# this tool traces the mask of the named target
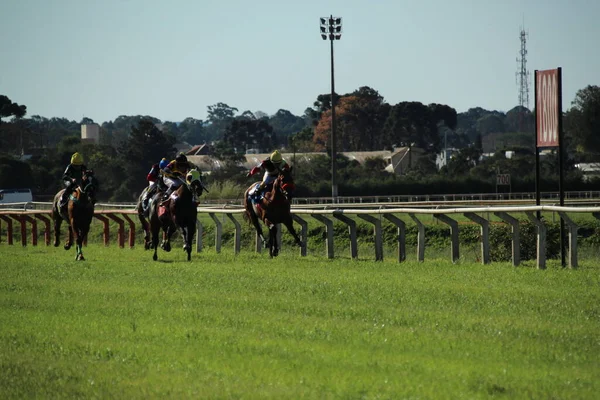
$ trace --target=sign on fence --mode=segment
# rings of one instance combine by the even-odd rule
[[[560,96],[559,89],[559,69],[552,69],[550,70],[536,71],[535,77],[536,81],[536,91],[535,95],[536,101],[537,143],[537,147],[555,147],[559,146],[559,100]]]
[[[510,178],[510,174],[497,174],[497,181],[496,185],[501,186],[501,185],[505,185],[510,186],[511,184]]]

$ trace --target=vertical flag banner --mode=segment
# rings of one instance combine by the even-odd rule
[[[559,69],[550,69],[552,70],[536,71],[536,91],[535,95],[536,101],[536,115],[537,129],[536,133],[537,139],[537,147],[559,147],[559,120],[560,116],[559,103],[560,94],[559,87]]]

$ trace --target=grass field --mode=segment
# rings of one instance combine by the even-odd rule
[[[561,269],[554,260],[545,271],[536,270],[530,263],[516,269],[505,262],[488,265],[431,260],[424,263],[353,261],[346,257],[328,260],[318,256],[297,257],[297,249],[285,248],[277,260],[247,252],[235,256],[226,248],[221,255],[208,248],[187,262],[179,246],[170,253],[159,252],[160,261],[152,262],[149,252],[92,245],[85,248],[86,262],[74,262],[74,250],[66,252],[61,248],[8,246],[0,244],[0,398],[230,398],[249,399],[344,398],[483,399],[487,398],[596,399],[600,390],[600,262],[585,259],[578,270]]]

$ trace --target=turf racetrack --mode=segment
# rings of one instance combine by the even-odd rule
[[[209,248],[186,262],[184,253],[178,246],[170,253],[159,252],[160,261],[154,263],[149,252],[90,244],[84,250],[87,261],[74,262],[74,250],[66,252],[61,248],[8,246],[0,244],[0,399],[29,398],[242,398],[246,399],[349,398],[483,399],[487,398],[596,399],[600,390],[600,263],[584,260],[578,270],[563,269],[551,262],[547,270],[536,270],[531,263],[515,268],[504,262],[487,265],[430,260],[400,264],[388,258],[383,262],[339,258],[331,261],[315,256],[297,257],[297,249],[284,249],[277,260],[247,252],[235,256],[227,251],[217,254]]]

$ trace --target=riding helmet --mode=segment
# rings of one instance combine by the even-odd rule
[[[84,162],[83,157],[80,153],[76,152],[72,155],[71,160],[71,164],[76,165],[83,165]]]
[[[270,158],[271,162],[276,163],[276,164],[281,162],[282,161],[282,157],[279,151],[277,150],[275,150],[270,156]]]
[[[186,162],[188,161],[186,155],[182,153],[179,153],[175,159],[178,162]]]

